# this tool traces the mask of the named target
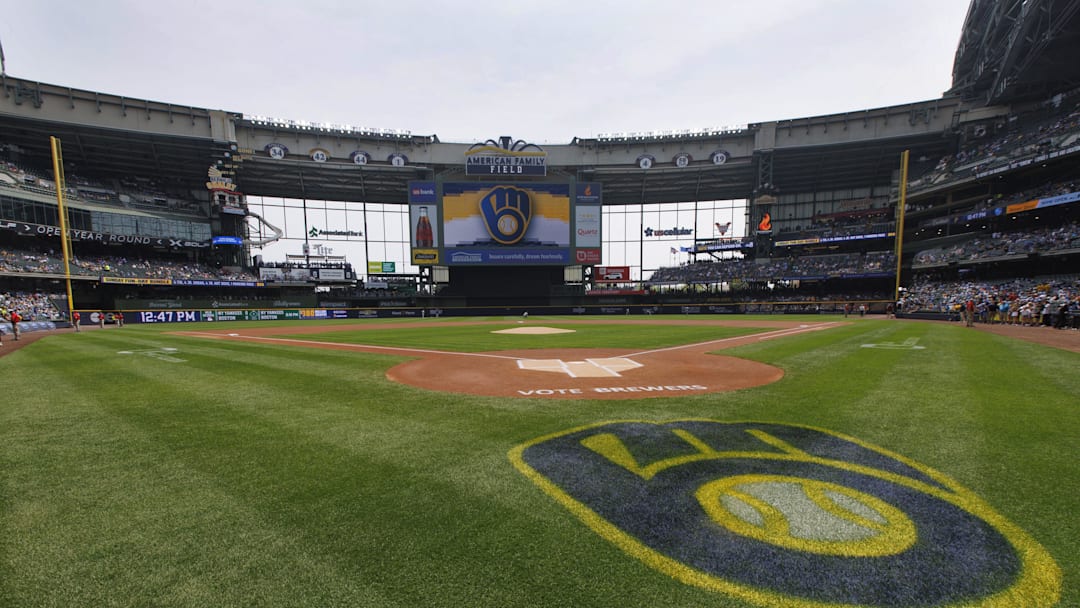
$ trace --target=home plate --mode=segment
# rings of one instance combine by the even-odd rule
[[[517,364],[519,369],[533,371],[555,372],[567,375],[572,378],[581,378],[620,377],[620,372],[643,367],[640,363],[624,357],[614,357],[610,358],[588,358],[577,361],[566,361],[559,359],[518,359]]]

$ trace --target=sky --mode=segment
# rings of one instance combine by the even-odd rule
[[[739,0],[687,0],[680,2],[625,0],[322,1],[86,0],[21,0],[3,7],[0,34],[9,75],[65,86],[139,98],[288,119],[406,130],[449,142],[472,143],[504,135],[537,143],[559,144],[604,133],[709,128],[844,112],[937,98],[949,88],[954,55],[968,5],[968,0]]]

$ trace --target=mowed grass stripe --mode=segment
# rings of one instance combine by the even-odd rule
[[[63,429],[18,437],[5,434],[5,446],[21,445],[25,466],[32,466],[45,498],[23,493],[6,529],[4,554],[13,564],[26,563],[24,585],[10,594],[22,599],[9,605],[98,605],[105,596],[122,605],[140,605],[150,596],[165,604],[204,605],[243,604],[268,592],[266,599],[288,597],[282,585],[302,591],[291,604],[323,605],[352,584],[347,576],[326,587],[331,596],[316,592],[328,581],[338,579],[337,566],[319,552],[306,550],[295,538],[261,521],[258,513],[190,462],[191,446],[200,440],[170,443],[132,423],[131,412],[143,412],[160,429],[170,428],[162,414],[172,408],[183,408],[187,417],[199,404],[184,396],[179,400],[167,390],[171,382],[154,381],[114,368],[108,380],[113,390],[129,393],[139,385],[157,399],[125,401],[103,389],[99,399],[72,404],[76,414]],[[63,395],[85,394],[84,382],[73,372],[42,376],[55,399],[46,410],[41,403],[28,402],[29,407],[53,417],[65,405]],[[273,559],[264,564],[249,562],[277,546]],[[197,434],[212,433],[213,424],[202,418]],[[229,602],[227,589],[247,589]],[[378,600],[377,595],[349,593],[349,597]],[[148,572],[140,566],[146,562],[162,565]]]
[[[444,447],[426,440],[432,433],[416,433],[411,454],[385,442],[368,431],[373,408],[364,407],[364,428],[352,428],[362,437],[349,448],[373,450],[374,458],[353,458],[320,441],[267,420],[276,412],[306,413],[292,405],[301,391],[284,393],[267,408],[248,396],[248,385],[237,394],[208,391],[206,387],[232,383],[210,374],[190,373],[183,384],[173,385],[175,364],[127,358],[124,370],[115,373],[108,382],[127,396],[108,408],[128,426],[134,425],[188,469],[195,469],[202,484],[230,493],[230,501],[266,511],[254,520],[273,520],[272,536],[307,535],[320,554],[335,553],[334,563],[361,575],[372,553],[381,553],[378,572],[369,573],[367,586],[390,585],[396,598],[406,598],[404,605],[460,605],[489,592],[498,603],[513,603],[522,589],[493,586],[505,573],[497,557],[521,554],[518,541],[497,532],[496,521],[515,520],[476,496],[473,477],[463,489],[442,482],[441,466],[462,461],[458,455],[479,448],[476,437]],[[502,467],[502,496],[521,480],[506,467],[501,444],[498,449],[479,449],[488,465]],[[566,551],[567,542],[581,531],[564,521],[567,535],[536,561],[556,573],[562,561],[549,557]],[[417,428],[415,418],[425,412],[398,408],[398,438]],[[462,523],[478,519],[472,526],[484,533],[460,541]],[[535,511],[534,498],[528,489],[517,514]],[[364,539],[354,545],[340,546],[334,541],[351,539],[350,531]],[[418,528],[432,530],[423,538],[407,542]],[[355,482],[371,478],[377,487],[367,491]],[[202,494],[207,509],[218,510],[217,502]],[[291,552],[304,554],[302,543],[292,542]],[[95,562],[93,556],[71,556],[79,562]],[[538,535],[551,526],[548,522],[535,530]],[[322,407],[333,407],[334,399],[326,398]],[[205,365],[213,369],[222,362],[216,359]],[[350,553],[360,554],[362,559],[350,560]],[[292,533],[273,532],[282,526]],[[480,563],[465,558],[475,554]],[[583,583],[579,588],[597,592]],[[346,518],[336,522],[334,514]],[[419,521],[406,516],[413,512]]]
[[[1077,484],[1062,481],[1080,479],[1080,461],[1077,457],[1080,444],[1080,426],[1077,422],[1080,411],[1080,355],[975,331],[968,348],[975,354],[967,359],[975,406],[978,410],[977,425],[970,431],[988,438],[983,453],[972,455],[978,470],[968,483],[989,494],[1009,497],[1000,503],[1001,510],[1015,520],[1029,519],[1035,522],[1026,529],[1045,542],[1052,553],[1075,551],[1080,529],[1075,513],[1080,513],[1080,493],[1076,492]],[[1054,547],[1056,538],[1073,540]],[[1028,500],[1037,495],[1041,500]]]

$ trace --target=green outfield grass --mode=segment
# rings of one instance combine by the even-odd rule
[[[404,357],[175,336],[168,331],[263,327],[273,323],[135,326],[52,336],[0,359],[0,607],[74,606],[654,607],[748,607],[756,604],[681,582],[610,543],[516,469],[507,453],[539,437],[605,421],[699,419],[806,425],[856,438],[941,472],[968,489],[1046,549],[1062,572],[1060,606],[1080,606],[1080,415],[1080,355],[946,324],[853,319],[846,325],[722,351],[782,367],[786,376],[774,385],[728,393],[626,401],[509,399],[437,393],[389,382],[384,373]],[[591,347],[646,348],[716,339],[753,330],[671,326],[575,325],[576,334],[512,337],[490,334],[495,327],[455,327],[451,318],[438,326],[306,334],[301,338],[467,350]],[[866,343],[903,343],[916,338],[921,350],[861,348]],[[279,323],[282,337],[315,322]],[[559,318],[531,319],[528,324],[559,326]],[[495,319],[515,328],[518,319]]]

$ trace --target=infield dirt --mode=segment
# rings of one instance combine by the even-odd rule
[[[278,327],[176,333],[198,337],[280,344],[302,347],[404,355],[415,358],[390,368],[386,375],[389,380],[433,391],[502,397],[531,397],[565,399],[632,399],[648,397],[672,397],[737,390],[772,383],[783,377],[783,371],[777,367],[753,361],[709,353],[734,346],[834,327],[836,322],[807,323],[767,320],[558,320],[559,325],[585,324],[715,326],[765,328],[762,333],[650,350],[608,349],[578,349],[514,350],[480,353],[451,352],[310,340],[294,337],[312,334],[369,329],[418,328],[423,322],[388,324],[292,327],[287,330],[292,338],[277,338],[284,331]],[[450,325],[505,325],[505,321],[441,321],[430,324],[441,328]]]

